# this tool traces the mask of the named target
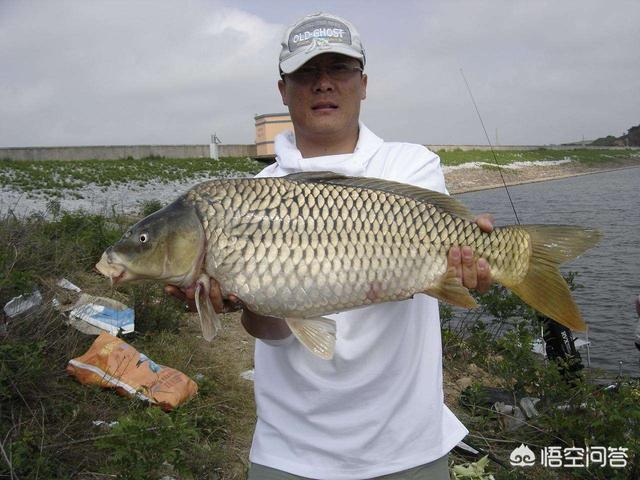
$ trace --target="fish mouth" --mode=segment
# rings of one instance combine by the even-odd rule
[[[101,274],[107,277],[111,280],[111,284],[115,285],[126,280],[127,274],[126,268],[121,264],[113,263],[108,252],[104,252],[99,262],[95,265],[95,269]]]

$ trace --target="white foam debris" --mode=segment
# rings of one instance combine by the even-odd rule
[[[563,160],[525,161],[518,161],[503,165],[500,165],[501,168],[515,170],[533,166],[552,166],[570,163],[574,160],[566,156]],[[485,162],[481,162],[468,162],[463,164],[451,166],[443,166],[444,173],[446,173],[457,170],[466,169],[474,169],[481,168],[485,166],[492,167],[496,167],[495,163]]]
[[[172,201],[198,183],[212,179],[245,176],[239,172],[229,172],[229,174],[218,174],[214,176],[201,175],[191,177],[187,180],[171,181],[150,180],[145,182],[125,182],[109,186],[100,186],[92,183],[75,189],[60,189],[58,195],[54,197],[44,192],[35,191],[26,193],[6,186],[0,188],[0,216],[10,212],[19,217],[26,216],[33,213],[43,213],[47,211],[51,202],[58,202],[61,209],[65,211],[81,211],[105,215],[131,213],[137,213],[144,202],[152,200]]]

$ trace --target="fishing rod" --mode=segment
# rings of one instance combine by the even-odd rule
[[[513,202],[507,185],[503,175],[502,169],[497,161],[497,157],[492,144],[484,123],[473,95],[469,84],[464,73],[462,68],[460,68],[460,72],[472,101],[476,112],[481,124],[487,141],[495,163],[499,173],[506,192],[513,211],[515,216],[516,222],[518,225],[520,222],[515,206]]]
[[[499,173],[513,211],[518,225],[520,222],[514,203],[503,175],[502,169],[497,161],[497,157],[476,102],[467,79],[462,68],[460,68],[460,73],[465,83],[468,92],[480,122],[495,163]],[[539,318],[549,322],[551,338],[556,337],[561,344],[560,349],[564,348],[564,354],[558,356],[565,356],[569,355],[574,358],[576,354],[580,357],[576,350],[573,339],[573,335],[569,329],[563,327],[553,320],[547,317],[542,316]],[[563,331],[567,332],[571,341],[567,342],[561,335]],[[587,343],[587,355],[589,359],[589,348]],[[487,310],[483,307],[481,314]],[[590,367],[590,358],[587,363]],[[587,330],[587,342],[588,340],[588,328]]]

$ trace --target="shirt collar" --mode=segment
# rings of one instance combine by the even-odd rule
[[[295,143],[294,131],[286,131],[276,136],[274,144],[276,160],[280,168],[291,173],[301,171],[332,171],[336,173],[352,176],[363,176],[370,160],[383,144],[383,140],[370,131],[364,124],[359,122],[359,137],[354,152],[349,156],[326,156],[307,158],[303,158]]]

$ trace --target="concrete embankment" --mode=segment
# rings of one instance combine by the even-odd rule
[[[138,159],[153,156],[168,158],[211,158],[211,145],[207,144],[197,145],[116,145],[94,146],[69,146],[0,148],[0,159],[25,160],[87,160],[91,159],[102,160],[108,160],[128,158]],[[580,145],[567,146],[563,145],[503,145],[490,147],[486,145],[424,145],[433,151],[469,151],[473,150],[486,151],[492,148],[496,151],[530,151],[543,149],[548,150],[574,150],[578,149],[601,150],[628,150],[628,147],[587,147]],[[256,144],[219,144],[217,148],[219,157],[257,157]]]
[[[499,171],[497,167],[486,168],[474,166],[465,168],[456,168],[444,167],[446,184],[448,189],[451,194],[463,193],[473,191],[504,187],[505,182],[507,186],[552,180],[576,176],[592,174],[615,170],[640,167],[640,156],[614,162],[606,162],[594,164],[586,164],[579,162],[547,162],[543,164],[522,165],[517,168],[503,168]]]
[[[205,144],[201,145],[144,145],[100,146],[42,147],[0,148],[0,158],[4,159],[37,161],[42,160],[110,160],[131,158],[138,159],[154,156],[168,158],[210,158],[210,145]],[[217,146],[219,157],[252,157],[256,155],[256,144],[226,144]]]

